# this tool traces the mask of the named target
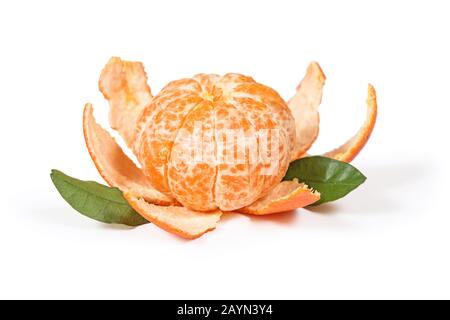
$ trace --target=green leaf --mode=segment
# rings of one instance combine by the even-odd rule
[[[75,210],[88,217],[104,223],[124,224],[130,226],[137,226],[149,223],[135,211],[132,208],[124,198],[121,191],[116,188],[111,188],[92,181],[84,181],[73,178],[57,170],[52,170],[51,174],[51,178],[55,186],[61,195]]]
[[[342,198],[355,189],[365,181],[366,177],[357,169],[350,164],[325,157],[319,156],[312,156],[299,159],[291,163],[284,179],[285,180],[292,180],[295,178],[321,193],[321,199],[312,205],[317,205],[336,200]]]

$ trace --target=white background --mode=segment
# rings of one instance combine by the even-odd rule
[[[1,125],[0,298],[383,298],[450,298],[450,212],[448,208],[449,190],[449,50],[450,9],[447,1],[212,1],[166,1],[141,1],[2,1],[0,5],[0,83]],[[286,99],[292,95],[310,60],[319,60],[328,78],[321,111],[321,134],[312,151],[319,153],[335,147],[352,135],[364,120],[367,82],[373,83],[379,95],[379,119],[371,140],[354,164],[369,177],[363,186],[343,200],[315,209],[262,218],[226,216],[215,231],[195,241],[184,241],[151,225],[131,229],[103,225],[79,215],[62,200],[49,179],[50,169],[56,168],[81,179],[101,180],[84,146],[81,117],[84,102],[92,102],[100,119],[105,124],[107,105],[96,88],[100,71],[112,54],[145,63],[153,93],[157,93],[168,81],[202,72],[237,72],[247,74],[277,90]]]

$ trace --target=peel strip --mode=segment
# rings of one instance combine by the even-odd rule
[[[241,209],[237,210],[237,212],[256,215],[264,215],[289,211],[304,207],[312,204],[320,199],[320,193],[312,190],[304,184],[300,183],[296,180],[291,181],[284,181],[278,184],[269,194],[250,205]]]
[[[325,153],[324,156],[332,158],[338,160],[346,162],[350,162],[358,155],[365,145],[369,139],[373,131],[376,122],[377,116],[377,101],[376,92],[373,86],[369,84],[368,88],[367,107],[367,114],[366,119],[363,125],[359,130],[357,134],[340,147],[332,151]]]
[[[320,119],[318,109],[322,99],[323,89],[326,78],[321,68],[317,62],[312,62],[308,68],[305,77],[298,86],[296,94],[288,103],[288,105],[295,119],[296,131],[296,144],[291,156],[291,161],[297,160],[306,154],[318,136]]]
[[[110,186],[119,188],[123,192],[132,190],[150,202],[165,205],[175,204],[174,200],[156,190],[150,186],[141,170],[125,154],[112,136],[96,122],[93,113],[93,108],[91,104],[86,104],[83,116],[83,129],[86,145],[90,155],[99,173]]]
[[[147,84],[147,76],[142,63],[122,60],[117,57],[112,57],[102,71],[99,81],[99,89],[108,101],[110,106],[109,119],[111,127],[119,132],[129,148],[132,148],[135,139],[136,129],[138,119],[146,106],[151,102],[152,98],[151,90]]]
[[[162,229],[187,239],[194,239],[199,237],[206,233],[215,229],[223,212],[217,210],[212,212],[199,212],[190,210],[184,207],[180,207],[172,206],[168,207],[160,206],[148,203],[142,198],[137,197],[130,192],[125,192],[124,196],[132,207],[146,219]]]

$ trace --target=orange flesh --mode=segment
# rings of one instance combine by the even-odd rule
[[[174,141],[169,158],[167,162],[167,176],[168,184],[172,193],[176,195],[177,200],[185,206],[189,208],[195,208],[196,210],[207,211],[213,210],[217,208],[215,204],[214,187],[217,168],[214,162],[208,162],[190,163],[190,158],[195,150],[187,149],[190,144],[190,138],[194,133],[194,126],[196,122],[201,123],[204,130],[212,132],[214,124],[214,109],[209,101],[202,101],[195,109],[190,112],[177,135]],[[206,144],[212,144],[214,140],[210,139]]]
[[[291,150],[295,142],[295,122],[285,102],[274,90],[257,83],[251,78],[236,74],[228,74],[222,77],[215,75],[199,74],[190,79],[179,80],[169,83],[152,101],[143,111],[138,121],[134,149],[147,177],[154,188],[167,195],[175,198],[184,206],[197,211],[208,211],[216,209],[231,211],[248,205],[264,195],[280,182],[286,171],[289,163]],[[258,134],[261,130],[267,130],[267,149],[272,151],[266,153],[267,163],[262,165],[258,159],[251,159],[248,149],[259,150],[262,141]],[[191,143],[192,139],[203,144],[199,148],[203,153],[209,150],[209,156],[203,157],[198,163],[191,160],[195,151]],[[192,138],[199,123],[206,139]],[[223,130],[237,132],[237,138],[224,137],[221,133]],[[244,153],[242,159],[237,159],[237,151],[243,146]],[[277,169],[270,174],[263,174],[271,165]],[[231,156],[231,161],[224,161],[223,155]],[[238,142],[238,138],[244,138],[245,143]]]

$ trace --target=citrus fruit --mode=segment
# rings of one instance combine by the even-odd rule
[[[143,171],[154,188],[167,195],[174,198],[184,206],[193,210],[204,211],[219,209],[225,211],[231,211],[247,206],[263,196],[280,182],[286,172],[296,140],[294,119],[284,100],[272,89],[256,82],[252,78],[237,74],[228,74],[223,76],[200,74],[190,79],[179,80],[169,83],[146,107],[137,124],[138,130],[134,146],[136,155],[143,167]],[[264,143],[262,154],[268,157],[264,163],[249,154],[261,150]],[[265,167],[273,166],[277,169],[264,175]],[[268,135],[262,138],[262,133]]]
[[[83,130],[88,150],[101,176],[111,185],[120,189],[131,206],[146,219],[165,230],[192,240],[215,228],[223,211],[260,215],[292,210],[312,204],[320,199],[320,194],[299,181],[281,181],[291,161],[304,156],[316,139],[319,131],[319,110],[325,77],[318,63],[311,63],[293,98],[286,104],[276,91],[246,76],[232,73],[221,76],[213,74],[198,74],[191,78],[171,82],[154,97],[147,83],[147,76],[141,63],[112,58],[103,70],[99,82],[99,88],[110,105],[110,124],[121,136],[140,162],[141,168],[128,158],[111,135],[95,121],[92,105],[86,103],[83,119]],[[374,126],[377,114],[376,94],[373,87],[369,85],[368,114],[366,122],[357,134],[344,145],[325,155],[344,161],[351,161],[361,150],[369,138]]]

